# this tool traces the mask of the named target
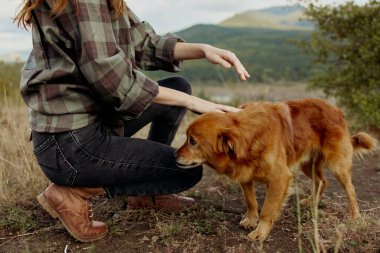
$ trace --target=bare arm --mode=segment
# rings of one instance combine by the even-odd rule
[[[233,107],[225,105],[218,104],[193,96],[187,94],[179,91],[164,87],[160,86],[158,95],[153,99],[153,102],[160,104],[176,106],[182,106],[196,113],[200,113],[200,114],[208,112],[236,112],[240,110],[240,109]]]

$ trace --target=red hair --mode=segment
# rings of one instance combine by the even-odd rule
[[[33,23],[32,17],[31,15],[31,11],[39,7],[45,0],[37,0],[33,3],[29,0],[24,0],[21,9],[14,19],[17,23],[18,27],[24,27],[25,29]],[[60,14],[63,11],[67,4],[68,0],[51,0],[52,3],[51,16],[53,18]],[[115,11],[113,18],[118,18],[122,13],[125,7],[124,0],[107,0],[107,1]],[[77,0],[72,0],[75,2]]]

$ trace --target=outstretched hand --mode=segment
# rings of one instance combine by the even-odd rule
[[[204,50],[205,57],[210,63],[215,64],[219,64],[228,69],[228,68],[235,67],[235,68],[239,75],[242,81],[243,80],[247,80],[250,76],[250,75],[246,70],[240,61],[235,54],[230,51],[229,51],[211,46],[212,45],[208,45],[206,46],[205,46],[203,50]]]

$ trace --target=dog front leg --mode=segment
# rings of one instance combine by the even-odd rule
[[[258,205],[255,194],[255,190],[253,181],[246,183],[241,183],[241,187],[246,201],[247,208],[247,212],[244,219],[240,221],[240,225],[247,229],[255,227],[257,223],[258,219]]]
[[[292,175],[290,171],[286,167],[282,170],[283,173],[273,176],[267,184],[266,196],[260,217],[260,221],[256,229],[247,236],[251,240],[258,240],[262,241],[266,239],[275,221],[280,214],[282,206],[287,196],[289,187],[292,179]]]

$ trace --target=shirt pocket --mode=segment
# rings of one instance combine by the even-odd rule
[[[52,182],[57,184],[66,186],[70,186],[74,185],[78,172],[70,163],[66,158],[59,145],[54,135],[46,140],[42,143],[33,149],[33,152],[41,169],[48,179]]]

